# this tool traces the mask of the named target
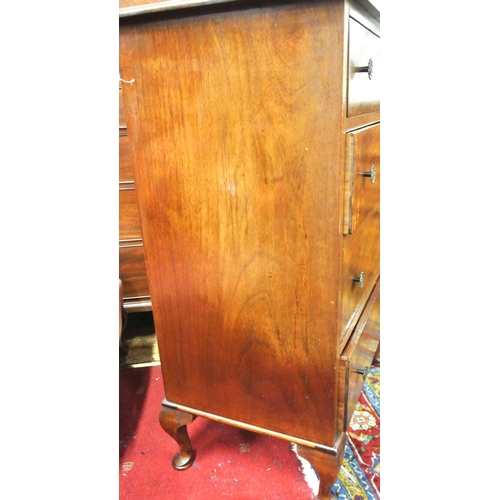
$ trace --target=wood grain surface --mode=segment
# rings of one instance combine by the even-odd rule
[[[142,237],[135,189],[131,188],[125,188],[119,190],[119,237],[120,241],[130,239],[141,239]]]
[[[346,134],[346,166],[344,180],[345,185],[344,202],[344,234],[351,234],[355,232],[360,224],[380,202],[380,187],[381,181],[380,170],[380,123],[354,131]],[[373,181],[367,174],[373,167],[374,171]]]
[[[348,94],[348,117],[380,111],[380,88],[379,84],[381,80],[380,69],[380,38],[355,19],[350,19],[349,24],[350,35],[349,52],[349,71]],[[373,71],[372,76],[370,79],[367,72],[360,72],[360,69],[367,66],[371,58],[373,65]]]
[[[337,383],[335,365],[339,355],[339,338],[344,140],[342,133],[345,114],[343,87],[345,43],[344,3],[320,1],[272,5],[265,3],[256,8],[204,10],[189,14],[171,13],[120,23],[120,74],[129,84],[122,83],[146,258],[167,400],[332,447],[337,435],[336,407]]]
[[[371,213],[361,224],[355,234],[344,238],[343,263],[342,298],[341,341],[341,346],[344,346],[363,309],[365,303],[372,289],[380,274],[380,204],[373,209]],[[359,277],[362,272],[364,277],[363,286],[353,279]]]
[[[148,282],[144,257],[144,249],[141,242],[122,243],[119,248],[119,275],[123,282],[124,298],[130,301],[131,297],[145,297],[149,298],[149,294]]]

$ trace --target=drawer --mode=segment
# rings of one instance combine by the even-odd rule
[[[354,235],[345,237],[345,244],[343,251],[341,298],[342,302],[341,333],[341,347],[347,340],[347,336],[355,325],[359,316],[375,282],[379,276],[380,268],[380,204],[372,212],[360,226]]]
[[[349,17],[349,56],[347,112],[348,117],[379,111],[380,107],[379,80],[380,82],[379,66],[379,46],[380,38],[354,19]]]
[[[133,189],[120,189],[119,194],[119,240],[134,239],[142,239],[142,236],[136,197],[136,191]]]
[[[133,182],[134,179],[131,159],[129,137],[126,135],[122,136],[119,136],[119,182]]]
[[[344,202],[344,234],[353,234],[360,224],[380,202],[380,123],[366,128],[351,132],[346,134],[346,150]]]
[[[380,337],[380,294],[378,294],[370,314],[366,323],[364,326],[364,331],[368,333],[373,336]]]
[[[366,325],[378,323],[374,317],[379,315],[380,293],[379,283],[377,283],[372,293],[353,333],[340,358],[339,367],[339,422],[340,428],[346,431],[360,395],[367,370],[370,368],[379,345],[380,337],[379,333],[370,330]]]
[[[142,242],[137,243],[132,243],[128,245],[120,245],[119,252],[119,277],[123,283],[124,300],[131,297],[144,297],[149,296],[149,288],[147,278]]]
[[[125,115],[125,111],[123,97],[121,88],[119,88],[119,128],[121,129],[126,128]]]

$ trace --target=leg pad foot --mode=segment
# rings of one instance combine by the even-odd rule
[[[164,400],[159,417],[160,424],[165,431],[176,441],[179,446],[179,451],[172,460],[172,466],[179,471],[188,469],[194,463],[194,454],[186,426],[194,420],[197,416],[166,406]]]
[[[303,445],[297,445],[297,452],[300,456],[308,461],[315,468],[320,480],[318,498],[320,500],[336,500],[336,496],[332,493],[332,488],[338,477],[344,454],[346,437],[345,433],[341,434],[332,453],[328,451],[315,448],[311,448]]]

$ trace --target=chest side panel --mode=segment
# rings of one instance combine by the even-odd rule
[[[342,135],[343,13],[340,5],[323,2],[201,13],[184,17],[169,14],[150,22],[124,24],[121,28],[121,77],[133,81],[124,91],[141,224],[167,399],[174,403],[332,446],[335,435],[336,370],[341,272],[341,201],[344,139]]]

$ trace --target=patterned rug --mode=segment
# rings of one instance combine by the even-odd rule
[[[373,366],[367,375],[357,404],[352,417],[348,431],[343,462],[338,479],[332,489],[339,500],[380,500],[380,367]],[[319,479],[310,463],[297,455],[296,448],[293,444],[292,449],[301,463],[300,469],[307,483],[316,495],[319,489]]]
[[[349,427],[343,464],[338,479],[333,488],[334,493],[342,500],[380,500],[380,367],[372,367],[365,380],[362,391],[352,418]]]

